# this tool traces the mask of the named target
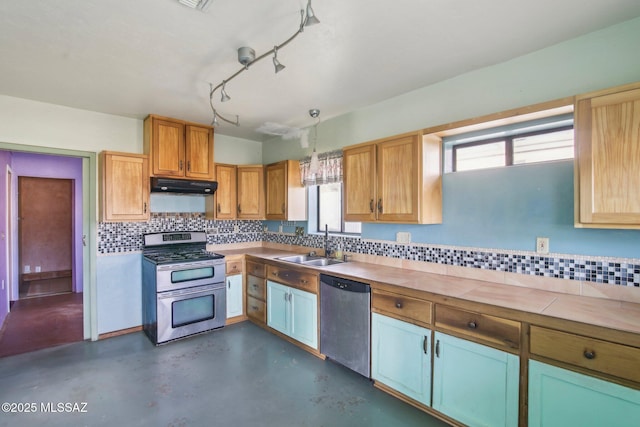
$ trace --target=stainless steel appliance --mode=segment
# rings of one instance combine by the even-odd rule
[[[195,334],[223,327],[226,320],[225,256],[206,250],[206,232],[192,231],[190,232],[168,232],[144,234],[144,240],[142,273],[143,291],[142,299],[143,319],[143,329],[151,341],[156,345]]]
[[[320,293],[321,308],[320,351],[329,358],[369,378],[370,374],[370,320],[371,290],[368,284],[321,274]]]

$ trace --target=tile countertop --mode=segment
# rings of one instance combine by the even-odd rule
[[[329,275],[333,274],[366,282],[375,282],[423,291],[443,296],[510,309],[592,325],[640,335],[640,304],[621,301],[573,295],[470,279],[353,261],[324,267],[303,266]],[[230,258],[243,255],[250,255],[268,260],[273,260],[279,257],[296,254],[288,251],[260,247],[243,249],[216,251]]]

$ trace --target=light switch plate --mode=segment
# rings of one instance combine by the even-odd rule
[[[549,238],[545,237],[537,237],[536,240],[536,252],[539,253],[544,254],[548,254],[549,252]]]
[[[411,241],[411,234],[408,232],[397,232],[396,235],[396,242],[399,243],[410,243]]]

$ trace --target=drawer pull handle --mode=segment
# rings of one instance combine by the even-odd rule
[[[477,323],[475,321],[471,321],[468,323],[468,327],[471,329],[476,329],[477,327]]]
[[[400,309],[404,306],[403,305],[401,301],[397,301],[395,305],[396,307],[396,308]]]
[[[595,359],[596,355],[594,351],[591,351],[585,350],[584,355],[585,358],[590,360]]]
[[[277,276],[278,276],[278,272],[274,272],[276,271],[272,272],[272,275]]]
[[[303,284],[307,284],[310,282],[306,281],[308,280],[302,279],[299,281]]]
[[[253,305],[251,307],[252,309],[257,311],[258,309],[258,307]]]

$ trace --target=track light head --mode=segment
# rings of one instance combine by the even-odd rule
[[[225,102],[230,100],[231,99],[226,92],[225,88],[226,84],[226,81],[223,81],[223,84],[221,90],[221,102]]]
[[[320,23],[320,20],[316,17],[311,5],[311,0],[309,0],[307,6],[306,11],[306,15],[305,26],[315,25]]]

